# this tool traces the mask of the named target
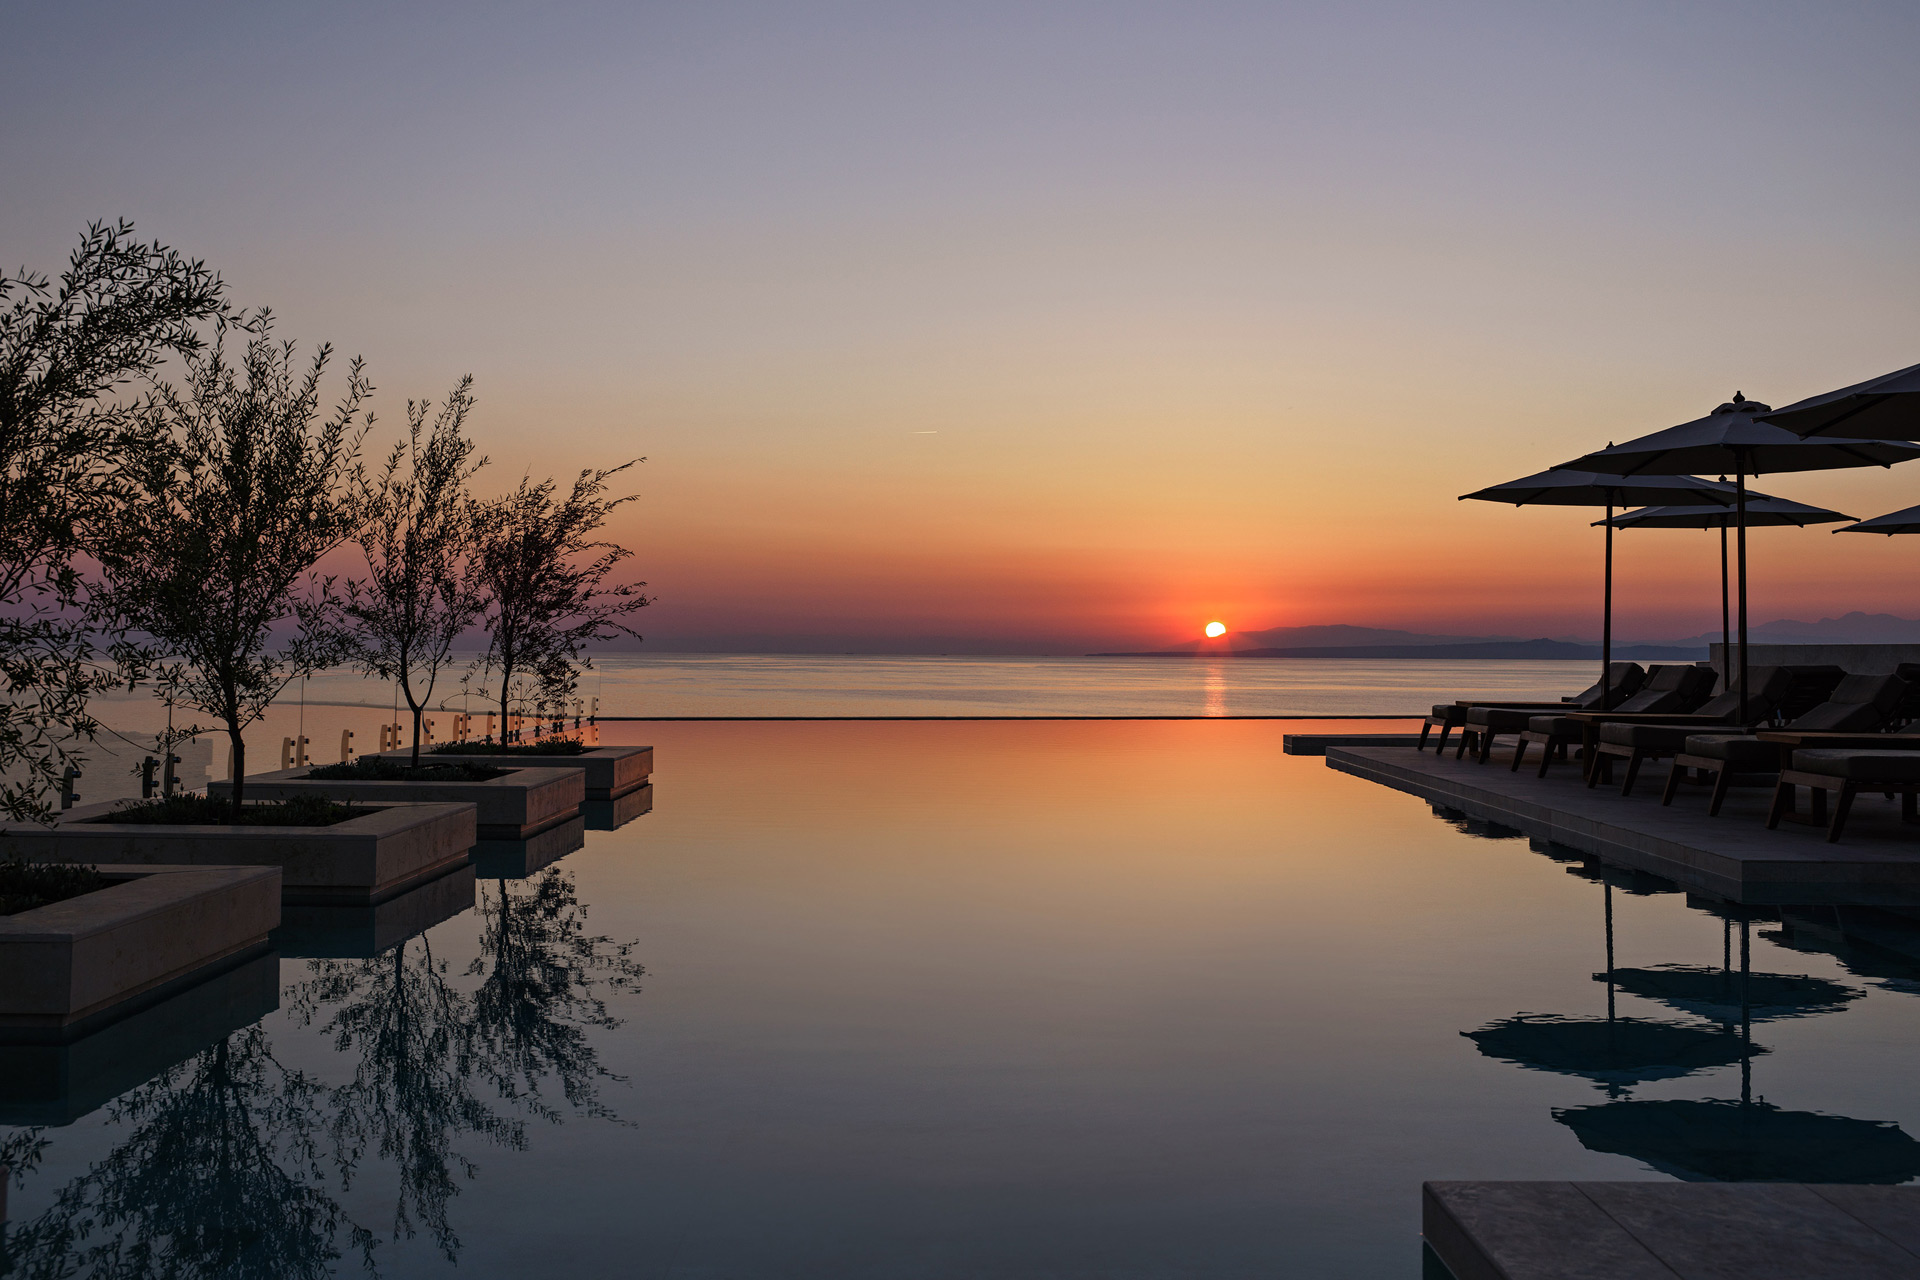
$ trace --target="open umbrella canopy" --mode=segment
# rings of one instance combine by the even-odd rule
[[[1702,505],[1675,505],[1643,508],[1614,516],[1611,523],[1616,528],[1722,529],[1732,527],[1738,513],[1730,507]],[[1784,499],[1749,493],[1746,510],[1747,527],[1776,526],[1803,526],[1848,521],[1854,518],[1832,510]],[[1595,521],[1595,528],[1605,522]]]
[[[1895,1123],[1780,1109],[1767,1103],[1720,1100],[1624,1100],[1583,1107],[1554,1110],[1554,1119],[1570,1128],[1588,1150],[1629,1156],[1682,1180],[1898,1184],[1920,1175],[1920,1146]]]
[[[1618,474],[1604,474],[1557,468],[1459,496],[1461,500],[1478,500],[1523,505],[1607,506],[1634,507],[1666,503],[1673,504],[1732,506],[1736,499],[1736,486],[1689,475],[1651,475],[1628,478]]]
[[[1875,517],[1834,530],[1835,533],[1844,532],[1875,533],[1889,535],[1920,533],[1920,506],[1914,506]]]
[[[1485,1056],[1535,1070],[1582,1077],[1602,1087],[1622,1088],[1650,1081],[1679,1078],[1704,1069],[1735,1063],[1766,1050],[1749,1044],[1740,1036],[1720,1028],[1691,1025],[1668,1020],[1627,1017],[1611,1018],[1520,1014],[1465,1033]]]
[[[1707,966],[1668,964],[1642,968],[1619,968],[1592,975],[1596,981],[1611,981],[1618,990],[1720,1022],[1759,1021],[1812,1016],[1841,1010],[1865,993],[1849,985],[1810,976],[1742,972]]]
[[[1920,457],[1920,447],[1897,441],[1824,438],[1807,440],[1789,430],[1758,420],[1770,407],[1736,393],[1734,399],[1717,407],[1708,416],[1592,453],[1560,465],[1556,470],[1638,477],[1729,470],[1747,475],[1868,466],[1888,466]]]
[[[1796,402],[1763,415],[1765,421],[1804,437],[1844,436],[1855,439],[1890,440],[1920,440],[1920,365],[1914,365],[1870,380]]]

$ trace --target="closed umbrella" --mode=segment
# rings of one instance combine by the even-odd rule
[[[1723,661],[1729,660],[1732,653],[1729,616],[1728,528],[1735,523],[1736,515],[1731,509],[1718,506],[1664,506],[1644,508],[1613,517],[1611,523],[1618,528],[1679,528],[1719,530],[1722,587]],[[1775,526],[1804,527],[1811,524],[1845,521],[1852,517],[1824,508],[1749,492],[1746,507],[1746,527]]]
[[[1721,404],[1707,416],[1575,459],[1556,468],[1578,473],[1603,473],[1632,478],[1710,470],[1735,474],[1740,647],[1739,686],[1742,719],[1745,715],[1747,694],[1747,629],[1746,498],[1745,479],[1749,475],[1894,464],[1920,456],[1920,447],[1891,441],[1829,438],[1804,439],[1790,431],[1759,420],[1759,415],[1771,413],[1771,407],[1736,393],[1732,401]]]
[[[1608,680],[1611,648],[1612,547],[1614,525],[1610,523],[1615,508],[1667,504],[1732,506],[1736,498],[1734,487],[1697,477],[1660,474],[1628,478],[1618,474],[1592,474],[1558,468],[1460,496],[1460,500],[1477,500],[1526,505],[1553,505],[1605,507],[1605,553],[1601,673],[1602,709],[1611,707],[1611,685]]]
[[[1811,397],[1763,415],[1763,420],[1804,437],[1841,436],[1854,439],[1920,440],[1920,365],[1914,365],[1861,383]]]

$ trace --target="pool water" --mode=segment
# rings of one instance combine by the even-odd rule
[[[1885,910],[1830,908],[1743,913],[1462,820],[1279,749],[1298,723],[1196,722],[625,725],[658,747],[654,809],[541,869],[496,859],[421,917],[447,917],[396,945],[360,920],[303,921],[277,962],[122,1038],[72,1050],[68,1123],[0,1130],[17,1169],[7,1208],[7,1274],[768,1277],[1418,1277],[1422,1179],[1752,1177],[1902,1181],[1920,1174],[1920,1097],[1908,1078],[1920,1043],[1920,924]],[[68,1119],[7,1057],[0,1120]]]

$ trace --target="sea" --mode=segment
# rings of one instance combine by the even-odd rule
[[[1432,703],[1469,695],[1514,699],[1570,694],[1592,682],[1597,663],[1563,661],[1195,659],[739,654],[612,654],[595,656],[581,675],[578,698],[601,718],[840,717],[1065,717],[1424,716]],[[400,704],[394,686],[342,669],[290,685],[277,706],[394,708]],[[484,681],[462,682],[459,671],[442,678],[431,702],[440,712],[484,711],[491,700],[480,695]],[[157,703],[145,691],[103,700],[100,715],[109,722],[152,721]]]

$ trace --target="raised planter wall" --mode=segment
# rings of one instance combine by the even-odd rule
[[[601,746],[577,755],[536,755],[519,753],[492,755],[450,755],[433,758],[441,760],[474,760],[502,767],[569,768],[583,770],[585,775],[585,800],[613,800],[647,784],[653,769],[653,746]],[[396,758],[410,758],[412,752],[404,750],[381,753]],[[429,750],[423,749],[422,760],[429,758]]]
[[[584,797],[584,772],[578,767],[531,766],[517,759],[510,764],[497,760],[482,760],[487,766],[511,770],[497,778],[480,781],[437,782],[312,779],[311,766],[247,776],[245,790],[247,801],[283,800],[304,795],[323,795],[338,801],[378,805],[437,803],[465,803],[475,806],[477,839],[524,839],[574,818]],[[230,796],[232,783],[223,780],[209,785],[209,795]]]
[[[0,830],[0,856],[15,854],[34,860],[77,862],[103,866],[174,864],[204,866],[267,866],[281,869],[280,891],[287,902],[378,902],[465,864],[477,839],[473,804],[406,804],[374,809],[343,822],[323,827],[276,827],[208,825],[168,826],[108,822],[117,804],[80,806],[61,814],[53,828],[15,827]]]
[[[83,1035],[141,996],[158,999],[166,988],[252,951],[262,951],[280,918],[281,872],[276,867],[156,865],[137,869],[102,868],[112,883],[108,888],[0,919],[0,1039],[34,1042],[60,1041]]]

